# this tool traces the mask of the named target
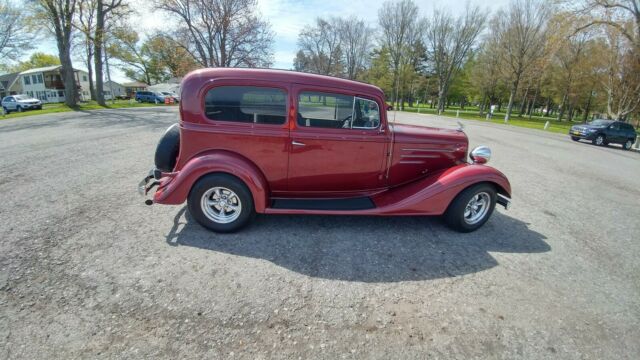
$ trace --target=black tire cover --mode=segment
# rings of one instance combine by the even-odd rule
[[[155,167],[164,172],[171,172],[174,168],[179,154],[180,140],[180,132],[178,124],[174,124],[167,129],[161,138],[157,146],[155,154]]]

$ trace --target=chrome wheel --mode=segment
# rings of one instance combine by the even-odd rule
[[[467,204],[465,208],[464,215],[464,220],[468,225],[473,225],[481,221],[485,216],[488,212],[491,205],[491,198],[489,194],[485,192],[480,192],[473,196]]]
[[[631,149],[631,148],[633,144],[631,140],[628,140],[624,145],[624,149],[628,150]]]
[[[604,139],[602,135],[598,135],[596,139],[596,145],[603,145],[604,141]]]
[[[203,212],[207,218],[215,222],[224,224],[233,222],[239,217],[242,211],[242,204],[237,194],[228,188],[222,187],[213,187],[204,193],[201,199],[201,207]]]

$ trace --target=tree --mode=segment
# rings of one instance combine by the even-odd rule
[[[10,68],[10,71],[15,72],[20,72],[35,68],[47,67],[48,66],[60,65],[60,61],[58,57],[54,55],[46,54],[41,52],[37,52],[32,54],[28,60],[19,62],[18,64]]]
[[[393,91],[394,82],[391,70],[391,60],[389,52],[386,48],[382,47],[383,48],[374,50],[371,56],[371,66],[366,71],[364,75],[364,80],[379,87],[387,94],[387,99],[390,98],[389,94]]]
[[[523,76],[544,53],[547,39],[547,19],[549,18],[550,10],[548,3],[543,0],[513,0],[506,10],[500,10],[495,16],[491,22],[493,41],[496,47],[492,50],[498,54],[509,73],[510,89],[509,100],[505,117],[505,122],[510,119],[516,95]]]
[[[61,73],[65,88],[65,104],[74,108],[77,104],[78,94],[71,57],[72,36],[73,24],[75,18],[76,4],[76,0],[36,0],[35,2],[38,12],[36,16],[41,17],[44,21],[44,26],[48,28],[54,35],[56,40],[61,66]]]
[[[105,45],[105,35],[107,32],[108,26],[107,22],[110,16],[117,10],[122,9],[124,5],[122,0],[95,0],[95,26],[93,40],[93,50],[96,79],[96,95],[95,99],[98,104],[105,106],[103,83],[103,71],[104,59],[103,48]]]
[[[34,37],[30,31],[28,31],[23,12],[13,5],[7,0],[0,0],[0,66],[5,60],[13,61],[17,60],[24,52],[32,48],[32,41]]]
[[[429,58],[432,63],[432,67],[438,80],[438,113],[443,112],[449,89],[454,76],[458,73],[464,63],[478,36],[484,27],[486,15],[477,7],[468,7],[463,16],[456,18],[444,11],[436,10],[427,28],[426,36],[430,54]]]
[[[348,79],[356,79],[363,71],[367,65],[368,55],[371,48],[371,40],[370,33],[373,31],[367,26],[363,20],[353,17],[345,19],[340,18],[338,21],[338,30],[341,41],[344,59],[345,74]]]
[[[180,45],[203,67],[267,67],[271,65],[273,53],[272,49],[273,37],[269,23],[257,15],[257,0],[155,0],[157,7],[178,18],[176,36],[184,40]]]
[[[177,78],[185,76],[189,72],[200,67],[184,48],[180,47],[178,42],[166,35],[159,33],[151,36],[145,43],[146,49],[150,57],[155,59],[161,72],[168,78]]]
[[[152,84],[164,81],[165,77],[161,72],[160,67],[157,60],[152,57],[150,53],[149,48],[145,43],[141,42],[138,33],[127,27],[122,27],[113,31],[114,38],[118,40],[113,42],[109,49],[113,56],[122,63],[121,67],[127,77],[137,81]]]
[[[78,14],[74,26],[82,35],[76,39],[78,41],[76,48],[80,50],[82,59],[87,68],[91,99],[97,99],[93,78],[94,78],[92,62],[93,62],[94,50],[95,17],[97,4],[95,0],[79,0],[77,4],[78,8],[77,10]]]
[[[340,29],[340,24],[338,18],[332,18],[327,20],[317,17],[315,25],[305,27],[300,33],[298,37],[298,44],[299,50],[294,61],[294,68],[298,71],[308,72],[325,75],[340,76],[343,68]]]
[[[606,41],[607,45],[606,60],[606,74],[603,86],[607,94],[607,112],[609,117],[615,119],[626,119],[628,115],[632,113],[638,109],[640,105],[640,56],[632,43],[629,42],[627,38],[614,27],[609,27],[606,32]]]
[[[418,8],[412,0],[402,0],[396,2],[386,1],[378,11],[378,20],[382,35],[380,41],[382,47],[386,48],[389,53],[391,61],[391,67],[393,71],[393,99],[396,104],[399,100],[398,97],[400,73],[411,47],[420,36],[424,28],[424,20],[418,19]]]
[[[640,51],[640,0],[586,0],[578,5],[577,13],[581,15],[585,14],[586,23],[577,28],[576,32],[595,26],[604,26],[612,28],[616,30],[635,46],[636,51]]]

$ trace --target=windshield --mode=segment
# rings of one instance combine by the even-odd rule
[[[17,100],[28,100],[32,98],[26,95],[16,95],[13,97]]]
[[[161,92],[161,94],[166,95],[171,95],[171,93],[167,92]]]
[[[606,126],[612,123],[614,121],[608,120],[594,120],[589,123],[589,125],[598,126]]]

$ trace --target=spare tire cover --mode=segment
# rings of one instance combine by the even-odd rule
[[[167,129],[161,138],[157,146],[155,154],[155,167],[164,172],[172,172],[175,166],[179,152],[180,142],[180,132],[178,124],[174,124]]]

